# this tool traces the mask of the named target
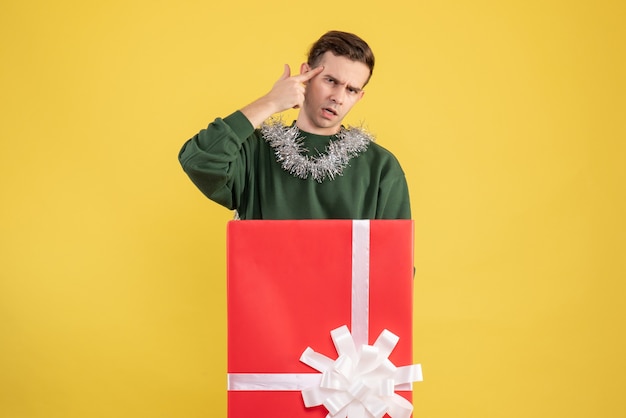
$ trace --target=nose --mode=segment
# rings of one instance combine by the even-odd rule
[[[332,94],[331,99],[331,101],[336,104],[340,105],[344,103],[343,102],[345,97],[345,93],[343,89],[338,89]]]

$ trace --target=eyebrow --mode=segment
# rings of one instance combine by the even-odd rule
[[[345,84],[347,88],[355,90],[357,92],[363,91],[362,90],[362,88],[356,87],[341,81],[336,77],[330,74],[326,74],[326,78],[327,77],[340,84]]]

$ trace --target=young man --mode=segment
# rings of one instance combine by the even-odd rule
[[[346,32],[332,31],[323,35],[311,48],[307,62],[302,64],[299,75],[291,76],[289,65],[285,65],[283,74],[267,94],[223,119],[219,118],[186,142],[179,154],[180,163],[195,185],[210,199],[230,209],[235,209],[240,219],[411,219],[407,182],[400,165],[391,153],[373,142],[371,135],[361,129],[343,127],[342,120],[361,98],[374,68],[374,56],[367,43],[355,35]],[[289,127],[278,121],[266,122],[272,115],[293,108],[299,108],[297,120]]]

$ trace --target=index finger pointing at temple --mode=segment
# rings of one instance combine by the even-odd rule
[[[303,82],[307,81],[311,79],[323,71],[324,67],[320,66],[315,68],[314,68],[307,72],[306,72],[293,77],[299,80],[297,81]]]

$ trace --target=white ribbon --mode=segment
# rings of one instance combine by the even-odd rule
[[[409,401],[394,392],[397,386],[422,380],[422,373],[420,364],[400,367],[396,367],[388,358],[400,338],[388,330],[383,330],[373,346],[362,345],[357,349],[355,342],[346,325],[331,331],[331,336],[339,357],[333,360],[307,347],[299,360],[321,372],[321,380],[319,384],[302,390],[302,396],[306,407],[324,405],[329,412],[328,418],[344,418],[383,417],[386,413],[393,418],[409,418],[414,408]]]
[[[353,337],[357,345],[368,344],[369,315],[369,274],[370,268],[369,264],[370,256],[370,224],[369,220],[353,220],[352,235],[352,283],[351,328]]]
[[[381,417],[386,413],[393,418],[408,418],[414,408],[409,401],[394,392],[396,390],[412,390],[412,382],[422,381],[422,372],[419,364],[397,368],[388,358],[400,338],[385,329],[372,346],[367,345],[369,323],[369,270],[370,248],[370,220],[354,220],[352,231],[352,296],[351,323],[352,335],[345,325],[330,332],[339,357],[335,361],[307,347],[299,360],[322,373],[228,373],[228,390],[235,391],[255,390],[268,391],[282,390],[287,391],[302,391],[303,399],[306,407],[324,405],[329,412],[328,418],[346,418]]]

